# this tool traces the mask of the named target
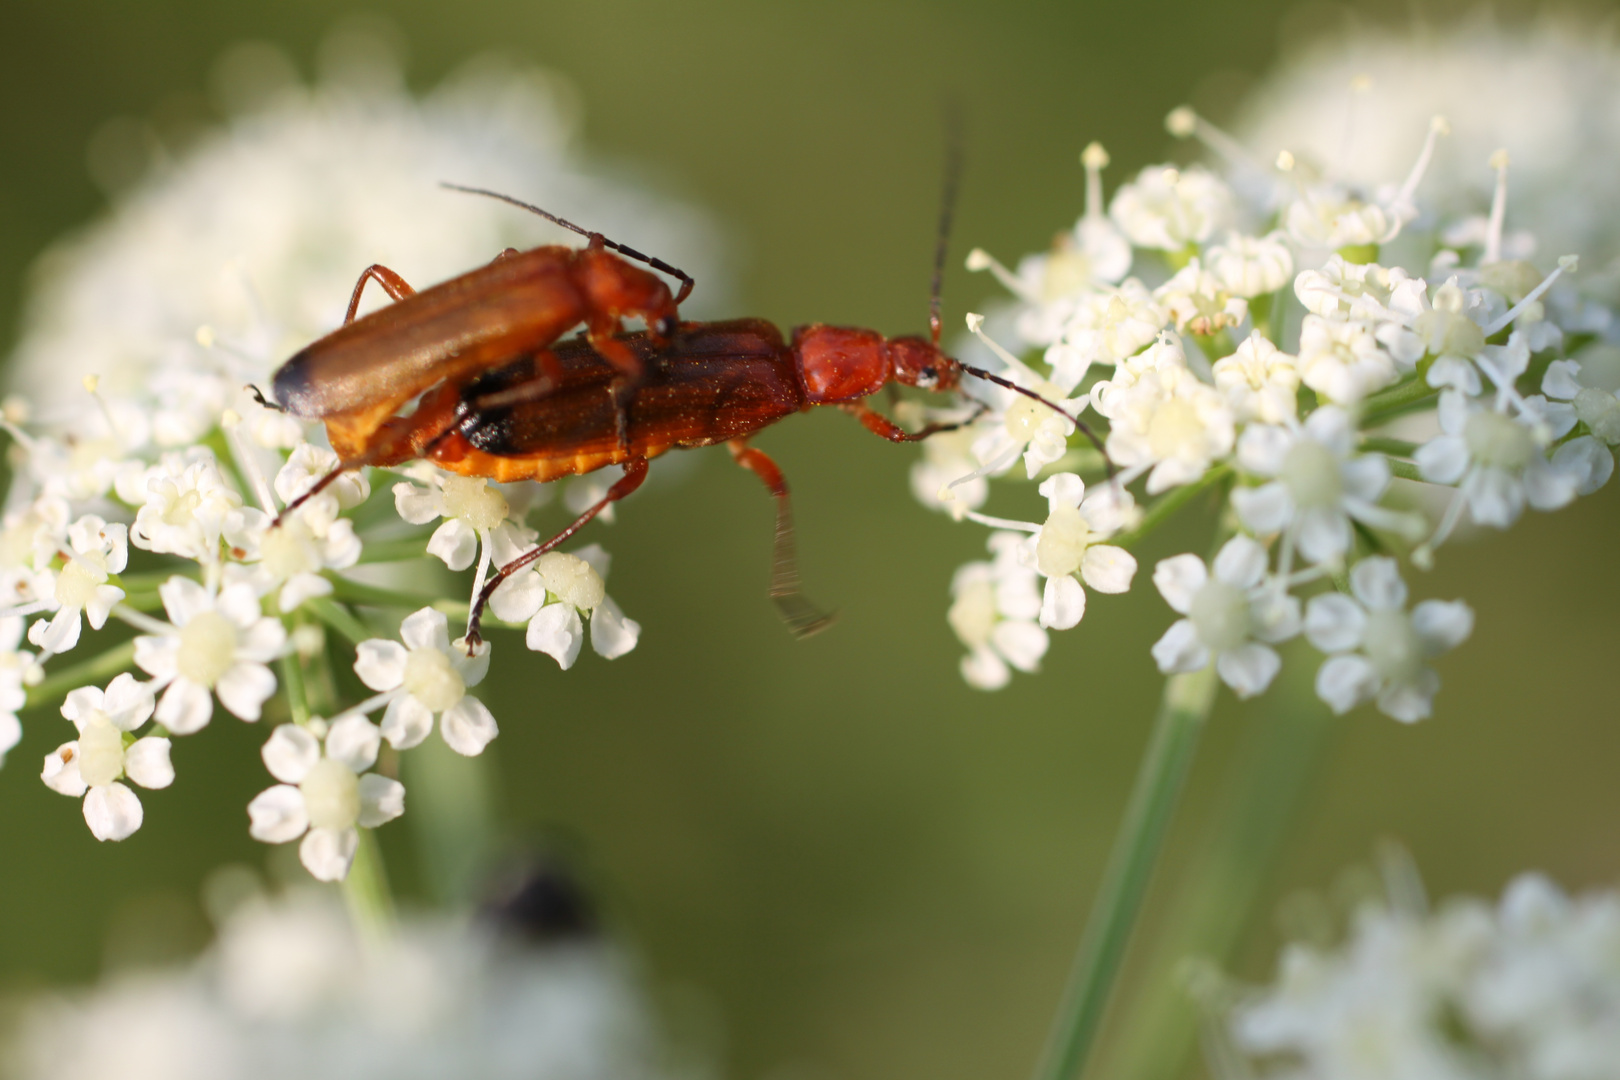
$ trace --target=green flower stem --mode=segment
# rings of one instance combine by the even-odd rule
[[[1418,448],[1418,444],[1396,439],[1377,436],[1370,436],[1362,439],[1360,448],[1366,451],[1375,452],[1402,458],[1412,458]]]
[[[316,597],[306,601],[306,607],[321,621],[344,638],[351,644],[356,645],[375,636],[352,613],[329,597]]]
[[[87,685],[98,685],[130,667],[134,654],[134,642],[132,640],[114,647],[99,655],[81,663],[59,670],[28,689],[25,709],[31,709],[58,702],[70,691]]]
[[[423,536],[413,538],[385,541],[368,542],[362,549],[358,564],[367,564],[405,561],[427,557],[426,549],[427,537]]]
[[[1233,475],[1231,465],[1222,464],[1212,467],[1197,481],[1173,489],[1153,503],[1144,513],[1136,528],[1121,534],[1110,541],[1113,545],[1128,548],[1137,543],[1164,522],[1183,506],[1210,488],[1223,484]]]
[[[386,870],[378,844],[371,829],[359,828],[358,833],[359,840],[355,856],[342,887],[349,912],[363,940],[374,945],[386,940],[391,936],[396,918]]]
[[[1414,410],[1430,399],[1438,396],[1439,390],[1428,385],[1426,376],[1427,363],[1420,363],[1418,372],[1403,382],[1368,397],[1362,404],[1361,422],[1364,427],[1374,426],[1384,421]]]
[[[1217,678],[1212,664],[1197,672],[1169,677],[1151,737],[1086,926],[1054,1030],[1036,1080],[1075,1080],[1087,1062],[1173,813],[1188,774],[1196,746],[1214,699]]]
[[[1386,459],[1392,476],[1397,478],[1422,482],[1426,482],[1418,466],[1414,463],[1393,458]]]
[[[295,653],[281,658],[278,663],[281,674],[281,684],[285,691],[292,720],[299,725],[307,724],[311,716],[311,711],[308,705],[302,668],[299,656]]]
[[[485,755],[466,757],[455,752],[437,735],[399,759],[403,779],[410,796],[411,814],[407,816],[427,887],[441,906],[451,909],[465,908],[473,899],[496,843],[496,817],[493,793],[493,770]]]
[[[1315,696],[1313,685],[1318,661],[1300,641],[1285,649],[1282,676],[1242,721],[1243,732],[1194,851],[1172,888],[1159,890],[1167,899],[1151,948],[1140,967],[1134,995],[1121,1001],[1111,1026],[1120,1036],[1109,1041],[1098,1061],[1097,1076],[1168,1080],[1186,1075],[1186,1065],[1195,1048],[1202,1011],[1188,993],[1185,977],[1189,960],[1207,960],[1225,969],[1255,918],[1257,901],[1278,854],[1298,821],[1298,812],[1339,730],[1328,708]]]
[[[432,605],[438,597],[426,592],[414,593],[394,587],[377,586],[334,575],[329,577],[334,587],[333,596],[338,600],[372,606],[392,608],[407,608]]]

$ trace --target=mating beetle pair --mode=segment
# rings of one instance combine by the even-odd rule
[[[943,392],[957,389],[964,372],[1030,394],[998,377],[961,364],[939,350],[938,279],[944,253],[943,228],[936,267],[931,337],[885,338],[874,331],[816,324],[796,329],[790,341],[763,319],[681,323],[677,309],[695,283],[686,273],[524,203],[481,189],[460,189],[509,201],[588,238],[582,250],[556,245],[504,252],[490,264],[419,292],[380,264],[360,274],[342,327],[292,356],[273,376],[274,402],[295,417],[323,421],[340,465],[282,513],[287,514],[346,470],[423,458],[450,472],[498,481],[549,480],[621,464],[625,475],[561,532],[494,573],[473,604],[467,643],[478,643],[481,612],[501,582],[571,537],[603,509],[641,486],[651,459],[671,450],[726,443],[736,461],[759,476],[776,498],[777,524],[770,596],[795,635],[809,635],[832,621],[799,594],[787,485],[777,464],[747,441],[757,431],[815,405],[835,405],[887,440],[911,442],[959,425],[933,424],[909,433],[863,403],[865,398],[893,382]],[[367,282],[375,280],[395,302],[357,320],[356,311]],[[628,258],[679,278],[679,294]],[[640,318],[648,329],[624,334],[625,318]],[[583,323],[584,335],[559,342],[563,334]]]

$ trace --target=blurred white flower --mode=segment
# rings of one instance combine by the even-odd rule
[[[317,880],[334,881],[345,879],[358,847],[357,827],[374,828],[403,814],[405,789],[397,780],[366,771],[375,763],[381,740],[379,729],[363,716],[352,714],[333,720],[323,739],[297,724],[279,724],[262,749],[262,757],[272,776],[283,782],[262,792],[249,803],[250,835],[266,843],[285,843],[303,837],[299,852],[301,862]]]
[[[1404,610],[1408,591],[1392,558],[1380,556],[1361,560],[1350,571],[1351,595],[1331,593],[1312,598],[1306,609],[1304,632],[1314,647],[1330,655],[1317,674],[1317,695],[1340,715],[1367,701],[1375,701],[1381,712],[1409,724],[1428,717],[1441,680],[1426,662],[1460,644],[1472,632],[1473,612],[1464,602],[1423,601],[1409,614]]]
[[[1445,220],[1480,212],[1491,205],[1494,178],[1487,162],[1503,147],[1511,154],[1515,174],[1511,221],[1534,234],[1541,252],[1580,252],[1602,268],[1620,255],[1620,191],[1612,181],[1617,166],[1612,149],[1620,145],[1620,115],[1608,106],[1620,95],[1620,51],[1611,34],[1580,19],[1540,13],[1522,25],[1480,9],[1472,19],[1403,33],[1364,23],[1292,55],[1275,74],[1255,88],[1233,130],[1264,161],[1285,150],[1364,190],[1375,191],[1408,170],[1412,144],[1390,133],[1419,131],[1435,114],[1449,117],[1453,133],[1431,164],[1423,186],[1424,203]],[[1616,279],[1606,274],[1581,283],[1612,298]]]
[[[1026,556],[1027,538],[1014,531],[993,532],[987,541],[994,560],[966,563],[958,569],[951,584],[952,601],[946,620],[969,651],[959,665],[965,682],[979,689],[998,690],[1011,679],[1010,666],[1026,672],[1036,671],[1049,646],[1048,633],[1036,622],[1044,605],[1037,572]]]
[[[434,532],[428,543],[427,552],[439,558],[452,570],[465,570],[478,554],[480,537],[487,543],[490,532],[507,521],[511,509],[501,491],[484,479],[433,472],[429,487],[423,488],[407,482],[396,483],[392,488],[399,517],[412,524],[423,525],[442,517],[444,521]]]
[[[225,914],[217,939],[203,955],[179,965],[110,975],[89,988],[19,999],[8,1057],[9,1072],[20,1080],[79,1080],[92,1076],[129,1080],[385,1080],[464,1076],[492,1080],[656,1080],[708,1074],[668,1066],[632,964],[610,945],[583,938],[536,946],[514,933],[457,915],[405,916],[380,940],[362,937],[335,892],[308,887],[276,896],[253,894]]]
[[[1255,476],[1274,479],[1255,487],[1238,487],[1231,493],[1232,504],[1246,528],[1263,535],[1282,533],[1286,547],[1278,569],[1284,576],[1291,572],[1290,557],[1294,549],[1312,564],[1338,564],[1352,548],[1352,519],[1377,528],[1398,530],[1412,540],[1420,539],[1425,523],[1422,518],[1400,514],[1377,505],[1391,479],[1388,463],[1377,454],[1353,456],[1356,435],[1353,417],[1343,409],[1329,405],[1318,408],[1297,428],[1255,424],[1247,427],[1238,442],[1237,457],[1242,468]]]
[[[1236,349],[1233,354],[1215,361],[1211,368],[1215,385],[1226,397],[1238,422],[1256,421],[1268,424],[1283,424],[1295,420],[1299,409],[1297,394],[1300,380],[1297,358],[1280,350],[1267,338],[1257,331],[1251,333]]]
[[[16,714],[25,707],[27,697],[25,683],[34,667],[33,653],[17,648],[24,634],[24,621],[20,616],[0,617],[0,765],[4,764],[5,756],[20,740],[22,733],[21,725]]]
[[[1179,253],[1190,245],[1202,243],[1230,225],[1235,212],[1233,193],[1226,182],[1203,167],[1195,165],[1182,169],[1154,164],[1143,169],[1136,180],[1118,189],[1110,206],[1110,216],[1134,245]]]
[[[1242,699],[1264,692],[1280,669],[1281,659],[1271,646],[1299,633],[1299,602],[1266,576],[1266,551],[1251,538],[1237,535],[1223,545],[1210,568],[1196,555],[1184,554],[1160,561],[1154,570],[1154,583],[1173,610],[1186,617],[1175,622],[1151,649],[1156,663],[1165,675],[1202,670],[1214,661],[1218,676]]]
[[[1571,899],[1541,874],[1525,874],[1512,882],[1495,908],[1469,897],[1449,901],[1434,913],[1404,904],[1367,904],[1356,912],[1347,941],[1331,950],[1293,943],[1281,953],[1275,983],[1243,994],[1225,1021],[1223,1036],[1233,1057],[1211,1057],[1218,1080],[1253,1077],[1258,1080],[1428,1078],[1451,1080],[1521,1076],[1527,1080],[1609,1080],[1620,1055],[1620,895],[1606,890]]]

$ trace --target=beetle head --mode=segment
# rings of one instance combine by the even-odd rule
[[[961,368],[958,362],[942,352],[928,340],[918,337],[901,337],[888,340],[886,346],[895,381],[906,385],[934,391],[948,391],[956,388],[960,380]]]
[[[644,319],[655,338],[668,338],[678,326],[678,313],[675,301],[667,285],[653,273],[632,265],[615,254],[598,247],[589,247],[579,252],[575,268],[576,283],[584,294],[592,312],[613,318],[638,317]]]

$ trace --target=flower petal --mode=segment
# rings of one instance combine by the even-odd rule
[[[1448,434],[1436,437],[1418,448],[1412,456],[1424,479],[1432,483],[1445,484],[1456,484],[1466,472],[1469,462],[1469,456],[1466,444],[1461,436]]]
[[[1393,718],[1404,723],[1414,723],[1432,715],[1432,701],[1440,686],[1438,674],[1426,668],[1419,671],[1413,682],[1390,685],[1377,695],[1376,703],[1380,711]]]
[[[1208,575],[1203,561],[1195,555],[1183,554],[1159,561],[1155,568],[1153,578],[1155,585],[1171,608],[1179,614],[1187,614],[1191,609],[1193,599],[1206,582]]]
[[[1286,528],[1294,514],[1294,501],[1285,484],[1278,480],[1256,487],[1235,487],[1231,494],[1231,502],[1244,526],[1258,534],[1265,535],[1279,532]]]
[[[1181,619],[1172,624],[1165,633],[1152,647],[1152,656],[1163,674],[1184,673],[1201,670],[1209,664],[1209,650],[1199,641],[1195,628],[1189,619]]]
[[[1239,698],[1250,698],[1262,692],[1271,684],[1281,667],[1281,660],[1276,651],[1265,645],[1251,642],[1218,654],[1216,658],[1217,674]]]
[[[369,639],[357,645],[357,657],[354,667],[356,674],[367,687],[375,691],[386,691],[396,689],[403,683],[408,653],[404,646],[397,642],[383,639]]]
[[[1267,562],[1266,549],[1252,538],[1240,535],[1229,539],[1217,553],[1213,562],[1212,570],[1215,577],[1224,583],[1244,589],[1254,588],[1264,578]]]
[[[83,808],[84,817],[94,837],[102,841],[121,841],[136,832],[143,822],[143,808],[136,794],[120,782],[92,787],[85,796]]]
[[[1350,597],[1337,593],[1329,593],[1312,598],[1307,605],[1304,628],[1307,639],[1318,649],[1327,653],[1344,652],[1356,648],[1362,641],[1367,619],[1365,610]]]
[[[615,659],[631,651],[637,644],[641,628],[640,623],[625,617],[613,598],[604,596],[593,612],[591,619],[591,643],[594,651],[608,660]]]
[[[356,773],[362,773],[375,763],[380,748],[381,734],[377,726],[362,715],[352,714],[341,718],[332,723],[325,740],[325,753],[327,758],[341,763]]]
[[[419,525],[425,524],[439,517],[441,513],[441,500],[437,491],[422,488],[407,482],[399,482],[394,485],[392,491],[395,498],[396,510],[400,517],[410,524]]]
[[[401,626],[401,639],[408,648],[433,648],[443,652],[448,651],[449,641],[445,614],[430,607],[424,607],[406,617]]]
[[[46,785],[59,793],[75,798],[82,797],[88,789],[79,770],[79,747],[76,740],[64,744],[51,754],[45,757],[41,777]]]
[[[1313,508],[1301,511],[1297,536],[1298,549],[1305,560],[1316,565],[1326,563],[1337,564],[1350,548],[1352,533],[1349,518],[1338,506]]]
[[[1120,594],[1128,591],[1138,567],[1135,557],[1123,548],[1104,544],[1095,544],[1088,547],[1081,561],[1080,574],[1085,584],[1096,591],[1108,594]]]
[[[359,778],[359,792],[361,807],[358,822],[361,827],[375,828],[402,815],[404,811],[405,789],[399,781],[374,773],[369,773]]]
[[[477,756],[498,734],[498,727],[492,714],[477,698],[468,695],[442,714],[440,726],[442,736],[451,749],[466,756]]]
[[[197,613],[214,609],[213,599],[200,583],[185,577],[173,576],[159,587],[159,594],[171,622],[177,627],[184,627]]]
[[[1017,669],[1026,672],[1039,671],[1039,663],[1049,648],[1049,637],[1043,629],[1031,622],[1019,620],[1004,620],[996,625],[991,634],[990,643],[997,653]]]
[[[173,734],[186,735],[200,730],[210,722],[213,710],[213,698],[208,688],[185,678],[179,678],[171,683],[158,704],[155,715],[158,722]]]
[[[554,603],[540,609],[530,622],[525,635],[525,644],[529,649],[547,654],[557,661],[563,670],[568,670],[576,660],[584,640],[584,628],[577,611],[571,604]]]
[[[307,812],[301,792],[295,787],[281,783],[263,791],[251,801],[247,809],[250,817],[250,835],[255,839],[268,843],[285,843],[300,837],[308,827]]]
[[[428,708],[415,698],[402,693],[389,702],[381,721],[380,732],[396,750],[405,750],[419,745],[432,730],[433,714]]]
[[[1458,646],[1469,636],[1473,628],[1474,618],[1471,608],[1463,601],[1449,601],[1427,600],[1416,605],[1412,611],[1411,622],[1428,655],[1433,656]]]
[[[1080,581],[1069,573],[1048,578],[1045,583],[1038,627],[1063,630],[1071,628],[1080,622],[1085,612],[1086,596]],[[1027,626],[1027,623],[1003,621],[997,625],[996,630],[1008,625]]]
[[[1363,559],[1356,564],[1350,575],[1351,592],[1370,610],[1398,610],[1404,607],[1407,596],[1407,588],[1399,573],[1398,565],[1394,559],[1386,556],[1376,556]]]
[[[124,770],[129,779],[143,787],[150,789],[164,788],[172,784],[175,774],[170,757],[171,741],[166,738],[149,736],[137,740],[125,750]]]
[[[302,782],[320,758],[320,745],[313,734],[297,724],[285,723],[276,727],[262,749],[261,755],[270,773],[277,779],[290,785]]]
[[[427,553],[441,559],[450,570],[457,571],[464,570],[472,564],[478,549],[478,534],[467,522],[459,518],[450,518],[443,522],[431,536],[426,548]]]
[[[499,619],[509,622],[525,622],[540,610],[546,599],[546,590],[537,573],[526,571],[516,574],[501,583],[490,597],[489,610]]]
[[[323,828],[316,828],[309,831],[300,846],[299,852],[300,860],[313,877],[321,881],[332,882],[344,880],[358,848],[358,832],[353,828],[338,830]]]
[[[275,676],[266,665],[260,663],[238,662],[229,667],[216,685],[215,691],[220,701],[228,711],[245,721],[257,721],[260,717],[263,703],[275,692],[277,683]]]
[[[960,670],[965,682],[972,687],[983,690],[995,690],[1004,687],[1012,676],[1008,665],[988,647],[981,647],[964,656],[960,664]]]
[[[1315,682],[1316,694],[1340,716],[1373,697],[1378,690],[1380,679],[1370,662],[1360,655],[1352,654],[1330,657],[1319,670]]]

